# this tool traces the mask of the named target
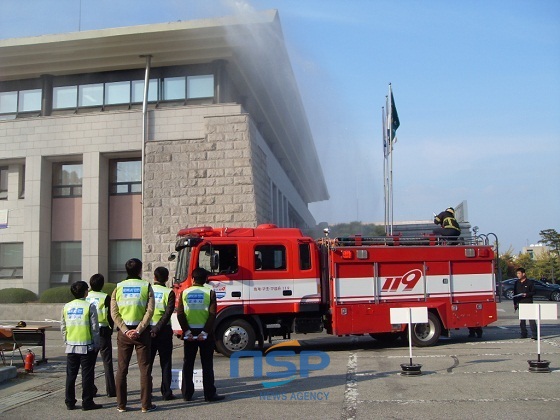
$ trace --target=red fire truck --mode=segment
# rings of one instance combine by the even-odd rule
[[[314,333],[323,331],[338,336],[368,334],[381,341],[392,341],[405,333],[407,325],[390,323],[390,307],[428,307],[428,324],[413,324],[412,338],[414,346],[432,346],[442,334],[449,335],[451,330],[468,327],[483,327],[497,320],[497,311],[495,298],[494,255],[492,248],[475,242],[455,244],[442,242],[442,238],[431,236],[416,238],[398,236],[329,238],[315,240],[294,228],[281,228],[268,224],[256,228],[208,227],[185,228],[179,231],[175,248],[178,254],[175,284],[177,295],[192,284],[191,272],[195,267],[203,267],[213,273],[209,280],[217,296],[218,310],[215,332],[217,350],[227,356],[236,351],[253,349],[257,343],[262,347],[265,340],[278,336],[289,338],[291,333]]]

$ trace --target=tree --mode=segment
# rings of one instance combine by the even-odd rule
[[[554,229],[546,229],[540,231],[540,235],[542,239],[541,242],[550,247],[551,251],[558,256],[560,255],[560,234]]]

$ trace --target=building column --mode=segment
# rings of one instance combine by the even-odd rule
[[[24,252],[23,283],[21,287],[40,293],[50,287],[51,257],[51,217],[52,195],[52,163],[39,156],[31,156],[26,159],[25,172],[25,197]]]
[[[104,275],[107,282],[108,274],[108,227],[109,175],[108,160],[100,152],[89,152],[83,154],[82,225],[82,278],[87,281],[94,273],[100,273]]]

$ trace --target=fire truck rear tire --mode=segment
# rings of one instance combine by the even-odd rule
[[[441,334],[442,328],[441,323],[437,315],[432,312],[428,312],[428,323],[424,324],[413,324],[412,335],[411,333],[412,340],[412,344],[416,347],[426,347],[434,345],[438,341]]]
[[[248,321],[237,318],[233,318],[224,321],[216,330],[216,349],[222,354],[229,357],[235,352],[245,350],[253,350],[255,346],[256,335],[253,326]]]

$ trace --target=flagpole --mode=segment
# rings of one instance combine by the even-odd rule
[[[382,137],[383,159],[383,170],[384,192],[384,227],[386,232],[387,219],[386,208],[387,195],[386,174],[386,169],[387,145],[386,141],[385,122],[385,107],[382,107],[381,112],[382,110]]]
[[[393,146],[392,113],[393,104],[392,103],[392,90],[391,83],[389,83],[389,100],[388,113],[389,117],[387,122],[389,133],[389,152],[390,156],[389,163],[389,231],[390,235],[393,235],[393,170],[393,154],[392,152]]]

